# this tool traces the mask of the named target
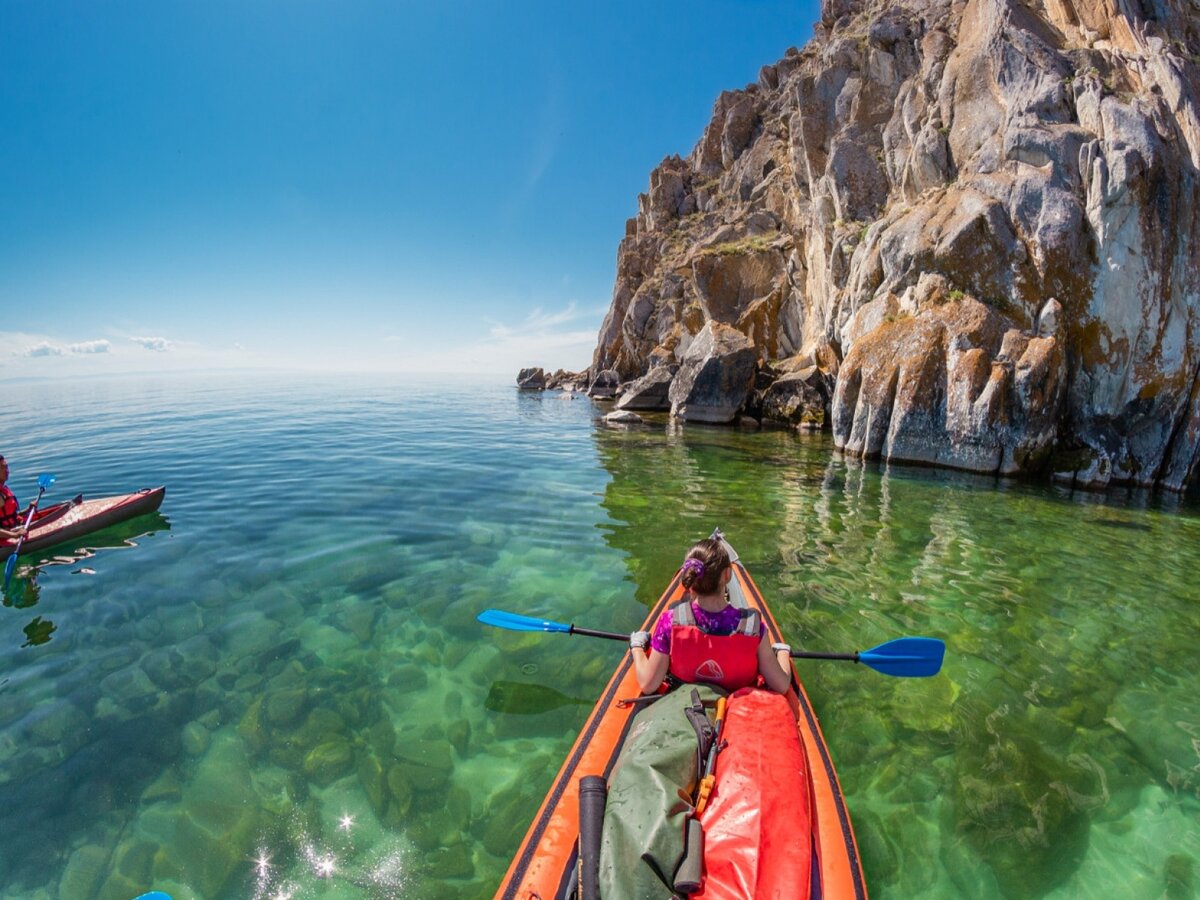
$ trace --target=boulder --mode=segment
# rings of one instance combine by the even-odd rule
[[[586,392],[589,382],[589,373],[586,369],[580,372],[571,372],[560,369],[547,376],[545,386],[547,390],[561,390],[569,392]]]
[[[685,421],[726,424],[732,422],[749,397],[753,385],[757,363],[757,354],[751,341],[734,328],[710,320],[691,342],[669,389],[672,416]]]
[[[790,425],[800,428],[820,430],[828,424],[828,412],[831,395],[827,376],[815,366],[810,366],[795,372],[786,373],[770,384],[762,395],[761,410],[764,420]]]
[[[546,377],[543,368],[524,368],[519,371],[517,378],[517,385],[520,390],[536,390],[538,391],[546,389]]]
[[[633,412],[624,410],[618,410],[608,414],[603,417],[603,421],[608,424],[617,425],[627,425],[642,424],[644,421],[641,416]]]
[[[668,396],[669,389],[675,374],[675,367],[658,366],[652,369],[644,376],[624,386],[620,397],[616,404],[617,408],[623,410],[638,410],[665,411],[669,409],[671,404]]]
[[[607,400],[613,399],[620,385],[620,377],[616,371],[609,369],[598,372],[588,389],[588,395],[594,399]]]

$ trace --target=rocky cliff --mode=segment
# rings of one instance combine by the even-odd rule
[[[812,41],[761,70],[757,83],[721,95],[702,138],[687,158],[669,157],[656,170],[620,245],[613,301],[600,333],[591,372],[613,371],[623,383],[651,375],[678,416],[698,408],[707,422],[723,404],[688,395],[696,371],[721,365],[720,349],[736,330],[736,374],[706,378],[742,411],[770,419],[832,427],[835,444],[846,452],[999,473],[1047,471],[1088,486],[1123,482],[1180,489],[1196,476],[1200,451],[1200,3],[1195,0],[972,0],[826,1]],[[752,346],[757,367],[745,367],[745,343]]]

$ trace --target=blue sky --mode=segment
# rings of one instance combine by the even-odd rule
[[[743,87],[789,48],[807,42],[819,8],[812,2],[611,2],[592,4],[513,2],[191,2],[37,3],[12,0],[0,14],[0,378],[177,368],[261,366],[356,370],[489,371],[512,375],[521,364],[584,368],[611,295],[617,245],[652,168],[666,155],[691,151],[721,90]]]

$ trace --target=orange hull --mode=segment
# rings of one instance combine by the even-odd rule
[[[626,653],[599,699],[553,783],[495,895],[513,900],[547,900],[569,896],[577,863],[579,808],[579,780],[588,774],[609,777],[636,709],[633,705],[621,706],[619,700],[640,696],[630,656]],[[813,833],[796,837],[818,847],[813,867],[819,875],[819,890],[812,891],[813,898],[863,898],[867,896],[854,834],[832,760],[808,698],[795,673],[789,695],[812,781]],[[730,584],[731,601],[759,610],[772,642],[783,640],[778,627],[755,583],[730,547],[736,579]],[[682,598],[684,592],[677,574],[642,626],[648,630],[668,605]]]

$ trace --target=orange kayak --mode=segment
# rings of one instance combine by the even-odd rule
[[[143,489],[133,493],[85,500],[81,498],[53,505],[37,511],[26,538],[20,549],[21,556],[72,540],[134,517],[156,511],[160,506],[165,495],[165,486],[151,489]],[[16,544],[15,540],[0,539],[0,554],[7,555]]]
[[[579,781],[586,776],[610,777],[638,706],[620,701],[640,696],[630,655],[626,652],[562,765],[495,895],[516,900],[544,900],[574,896],[579,858]],[[784,716],[785,728],[795,727],[800,740],[797,754],[807,785],[795,792],[794,803],[806,807],[786,822],[767,823],[805,856],[803,869],[810,873],[809,885],[798,885],[778,896],[821,898],[865,898],[867,894],[851,822],[829,751],[808,697],[793,668],[792,687],[784,697],[792,715]],[[735,572],[729,587],[730,603],[758,610],[772,642],[785,640],[762,595],[732,548],[726,544]],[[678,572],[642,626],[648,631],[667,607],[684,596]],[[721,878],[721,867],[709,865],[706,858],[707,882],[702,896],[739,896],[738,885],[715,883]],[[759,859],[758,868],[769,872],[773,859]],[[721,771],[718,767],[716,792],[721,791]]]

